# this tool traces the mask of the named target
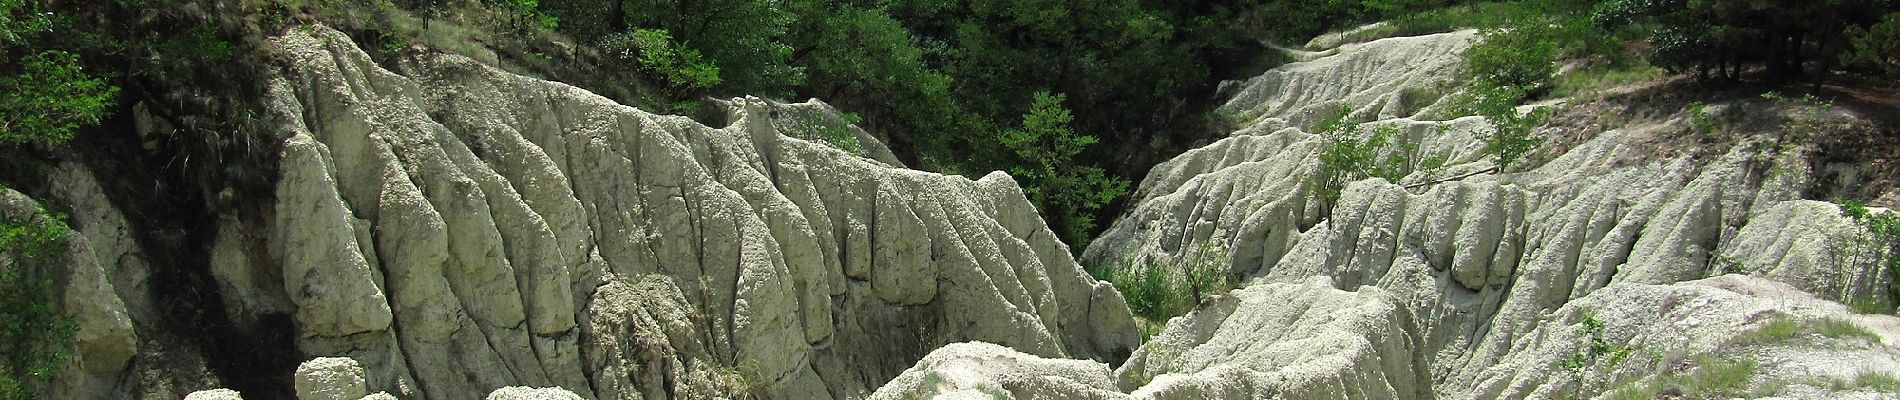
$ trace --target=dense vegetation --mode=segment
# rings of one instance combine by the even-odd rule
[[[65,249],[65,238],[71,231],[57,218],[42,211],[31,216],[0,215],[0,399],[10,400],[35,398],[51,382],[52,374],[64,365],[69,344],[76,333],[76,323],[61,312],[57,302],[57,278]]]

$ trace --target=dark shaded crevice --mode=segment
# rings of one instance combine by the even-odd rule
[[[211,246],[217,236],[220,215],[258,216],[269,215],[268,205],[273,203],[275,179],[276,136],[250,131],[233,132],[228,135],[251,135],[236,147],[217,138],[186,138],[201,132],[166,132],[172,136],[149,142],[137,135],[130,112],[122,112],[99,126],[82,133],[62,149],[99,178],[101,189],[113,206],[123,213],[134,241],[151,266],[147,284],[156,315],[135,320],[135,329],[146,341],[157,340],[187,345],[188,352],[200,355],[220,385],[259,398],[291,398],[293,372],[303,357],[296,351],[296,325],[292,316],[284,313],[262,314],[248,330],[236,323],[226,313],[218,285],[210,270]],[[210,151],[213,161],[192,161],[193,156],[204,157]],[[64,210],[79,213],[107,210]]]

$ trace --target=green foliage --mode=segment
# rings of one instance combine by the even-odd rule
[[[1853,200],[1842,200],[1840,206],[1843,215],[1858,224],[1862,231],[1850,236],[1851,246],[1848,250],[1849,258],[1845,267],[1860,270],[1854,275],[1867,278],[1850,286],[1844,285],[1836,295],[1842,301],[1873,294],[1875,290],[1872,286],[1877,277],[1885,276],[1890,283],[1885,294],[1891,304],[1900,303],[1900,213],[1889,211],[1874,212],[1861,202]],[[1842,246],[1847,243],[1835,243]]]
[[[71,232],[60,219],[43,211],[24,218],[0,217],[0,316],[5,316],[0,321],[0,400],[34,399],[45,387],[54,372],[63,365],[67,356],[65,352],[76,332],[76,323],[60,312],[54,302],[57,292],[55,275],[64,253],[66,238]]]
[[[676,42],[667,31],[660,29],[636,29],[631,32],[616,34],[605,39],[599,47],[620,59],[637,64],[644,70],[677,89],[703,89],[718,85],[721,81],[719,68],[704,59],[699,51]]]
[[[1557,97],[1588,96],[1600,96],[1603,90],[1639,82],[1654,81],[1666,74],[1662,69],[1646,65],[1586,65],[1563,73],[1556,77],[1552,90],[1552,96]]]
[[[772,95],[780,94],[804,81],[803,71],[790,65],[792,48],[782,40],[795,17],[786,10],[785,2],[773,0],[712,0],[693,2],[653,0],[622,0],[619,5],[618,22],[611,25],[626,26],[629,31],[642,29],[668,32],[679,48],[691,48],[703,55],[703,60],[719,71],[719,86],[735,91]]]
[[[1770,344],[1783,342],[1792,339],[1803,330],[1800,322],[1791,317],[1783,315],[1774,318],[1765,323],[1761,327],[1737,337],[1738,342],[1748,344]]]
[[[25,40],[31,35],[50,30],[53,24],[53,20],[49,14],[42,11],[43,2],[39,0],[0,0],[0,46],[10,45]]]
[[[854,114],[846,113],[837,118],[833,118],[828,115],[813,115],[806,118],[802,123],[784,128],[784,133],[790,136],[805,140],[819,142],[844,151],[855,156],[865,157],[868,153],[859,140],[853,125],[861,122],[861,118]]]
[[[1857,26],[1851,28],[1847,35],[1852,45],[1852,51],[1843,55],[1848,62],[1859,63],[1890,76],[1900,76],[1900,11],[1884,15],[1879,22],[1865,28]]]
[[[1227,268],[1228,252],[1211,244],[1205,244],[1191,254],[1176,258],[1172,263],[1153,260],[1143,265],[1124,262],[1120,265],[1098,267],[1088,271],[1097,279],[1109,282],[1120,291],[1131,310],[1140,320],[1144,336],[1155,335],[1168,319],[1188,313],[1204,298],[1226,293],[1239,285],[1239,279]]]
[[[1491,156],[1499,171],[1506,171],[1540,146],[1544,139],[1535,135],[1535,129],[1547,121],[1554,114],[1549,107],[1537,107],[1526,113],[1518,113],[1517,106],[1526,95],[1520,88],[1512,86],[1478,84],[1467,89],[1471,100],[1471,108],[1479,115],[1484,117],[1493,128],[1492,132],[1484,137],[1485,145],[1483,152]]]
[[[1852,338],[1864,339],[1876,343],[1880,342],[1879,336],[1859,325],[1848,321],[1832,318],[1824,318],[1813,321],[1813,330],[1824,337],[1837,339]]]
[[[1558,54],[1558,48],[1547,27],[1541,27],[1535,24],[1507,28],[1491,28],[1483,31],[1481,40],[1461,55],[1465,63],[1460,75],[1474,84],[1509,87],[1527,93],[1533,93],[1545,89],[1556,70],[1555,62]]]
[[[1338,110],[1319,121],[1316,128],[1323,140],[1320,156],[1321,167],[1311,182],[1311,189],[1322,203],[1330,206],[1335,203],[1348,183],[1369,178],[1379,178],[1394,183],[1399,183],[1414,171],[1435,169],[1445,164],[1443,157],[1423,157],[1415,143],[1394,140],[1403,133],[1395,125],[1381,125],[1368,134],[1362,134],[1359,125],[1348,119],[1354,109],[1349,105],[1342,105]]]
[[[1560,362],[1561,366],[1572,371],[1580,371],[1585,368],[1593,368],[1601,363],[1606,363],[1613,367],[1628,359],[1632,352],[1629,346],[1612,344],[1603,336],[1607,325],[1595,313],[1586,310],[1582,314],[1582,323],[1577,329],[1577,334],[1586,338],[1588,342],[1584,349],[1565,358]]]
[[[56,146],[70,139],[79,127],[98,123],[114,105],[119,89],[99,77],[87,73],[80,64],[77,55],[62,51],[43,51],[21,60],[21,73],[0,79],[0,145],[23,145]]]
[[[1689,111],[1690,115],[1691,132],[1697,135],[1702,136],[1712,135],[1721,129],[1708,113],[1706,104],[1699,102],[1695,102],[1690,105]]]
[[[1882,392],[1900,392],[1900,376],[1896,376],[1895,372],[1870,370],[1864,371],[1856,375],[1853,381],[1853,385],[1857,387],[1871,389]]]
[[[1070,127],[1074,118],[1063,103],[1067,96],[1037,91],[1032,107],[1023,115],[1020,127],[999,132],[996,139],[1013,152],[1019,162],[1011,170],[1012,175],[1021,180],[1026,194],[1038,207],[1063,239],[1080,247],[1085,246],[1094,224],[1092,212],[1103,207],[1127,191],[1128,181],[1108,176],[1098,167],[1079,165],[1075,162],[1077,155],[1098,141],[1095,137],[1075,133]]]
[[[1894,10],[1890,0],[1833,0],[1790,2],[1768,2],[1749,0],[1608,0],[1599,5],[1592,15],[1596,24],[1605,28],[1649,31],[1648,40],[1654,47],[1651,63],[1674,72],[1696,71],[1699,78],[1708,79],[1711,72],[1731,80],[1739,78],[1748,67],[1761,66],[1770,81],[1806,75],[1810,61],[1819,61],[1815,76],[1823,76],[1840,54],[1848,50],[1845,33],[1851,28],[1869,26],[1883,13]]]
[[[1778,390],[1776,381],[1763,382],[1761,393],[1752,393],[1748,391],[1751,382],[1754,378],[1758,365],[1755,361],[1746,359],[1734,359],[1720,356],[1704,354],[1689,358],[1687,375],[1674,368],[1668,368],[1648,382],[1626,386],[1610,393],[1609,399],[1645,399],[1668,398],[1707,399],[1719,399],[1743,397],[1754,395],[1769,395]]]
[[[524,31],[551,31],[558,27],[558,17],[544,12],[540,8],[539,0],[492,0],[510,14],[510,24],[516,29]]]
[[[1690,375],[1677,377],[1673,380],[1683,393],[1693,398],[1726,398],[1744,395],[1757,367],[1757,363],[1752,360],[1738,360],[1709,355],[1694,358],[1695,369]]]

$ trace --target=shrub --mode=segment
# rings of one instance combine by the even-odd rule
[[[803,120],[794,125],[781,126],[782,132],[790,136],[805,140],[819,142],[844,151],[855,156],[865,157],[868,153],[859,140],[853,125],[862,121],[856,114],[846,113],[835,118],[823,113],[816,113],[797,118]]]
[[[786,2],[754,0],[713,0],[689,2],[650,0],[621,0],[616,22],[631,31],[650,30],[667,32],[677,48],[691,48],[702,54],[702,61],[720,70],[720,79],[713,83],[722,88],[756,94],[777,96],[804,81],[803,71],[791,66],[792,48],[782,40],[795,17],[786,10]]]
[[[1709,355],[1694,358],[1696,368],[1690,375],[1674,378],[1675,385],[1685,394],[1694,398],[1726,398],[1745,395],[1744,391],[1748,386],[1758,365],[1752,360],[1739,360]]]
[[[1631,349],[1627,346],[1610,344],[1604,335],[1607,325],[1595,313],[1586,310],[1582,314],[1581,324],[1577,329],[1577,334],[1589,340],[1584,349],[1565,358],[1561,363],[1564,368],[1574,371],[1579,371],[1587,367],[1592,367],[1605,362],[1612,366],[1619,365],[1631,355]]]
[[[1865,28],[1857,27],[1850,28],[1849,35],[1853,50],[1843,56],[1850,62],[1862,63],[1870,68],[1891,75],[1900,75],[1900,12],[1885,14],[1878,23]]]
[[[1379,178],[1392,183],[1400,183],[1406,177],[1417,171],[1430,171],[1442,167],[1446,161],[1442,156],[1425,157],[1416,143],[1395,140],[1403,134],[1396,125],[1380,125],[1369,134],[1362,134],[1359,125],[1348,120],[1353,110],[1350,105],[1342,105],[1338,110],[1319,121],[1315,130],[1320,133],[1323,143],[1320,156],[1321,167],[1310,183],[1312,192],[1328,207],[1337,201],[1347,183],[1369,178]]]
[[[1468,88],[1471,105],[1477,115],[1483,116],[1493,128],[1492,132],[1484,137],[1485,145],[1482,152],[1491,155],[1500,173],[1505,171],[1543,144],[1543,138],[1536,136],[1534,131],[1551,117],[1552,111],[1547,107],[1538,107],[1527,113],[1518,113],[1517,104],[1525,98],[1525,92],[1514,86],[1478,84]]]
[[[1465,64],[1460,74],[1467,80],[1481,85],[1509,87],[1530,94],[1545,90],[1556,71],[1555,61],[1558,55],[1558,45],[1552,37],[1550,28],[1540,24],[1533,23],[1513,27],[1485,29],[1479,42],[1462,54]]]
[[[1889,211],[1874,213],[1864,203],[1853,200],[1842,200],[1840,206],[1843,215],[1859,225],[1860,231],[1850,235],[1851,247],[1842,242],[1834,245],[1848,249],[1849,258],[1846,267],[1861,270],[1853,276],[1865,277],[1852,285],[1843,284],[1836,295],[1839,300],[1861,303],[1866,301],[1860,298],[1874,295],[1877,290],[1872,285],[1884,275],[1890,282],[1885,294],[1892,303],[1900,303],[1900,213]]]
[[[0,216],[0,316],[5,316],[0,325],[0,400],[34,399],[66,359],[65,349],[69,346],[76,331],[76,323],[60,312],[54,302],[57,292],[55,273],[64,251],[65,239],[71,232],[60,219],[41,210],[28,217]]]
[[[1760,327],[1738,337],[1738,342],[1746,344],[1768,344],[1779,343],[1791,339],[1800,333],[1802,326],[1794,318],[1784,315],[1774,317]]]
[[[540,11],[539,0],[497,0],[504,9],[511,13],[511,23],[515,29],[526,31],[552,31],[558,26],[558,19],[554,16]]]
[[[675,41],[669,33],[662,29],[636,29],[631,32],[612,35],[603,41],[600,47],[621,60],[632,62],[676,89],[689,90],[710,88],[722,82],[719,68],[704,59],[700,52]]]
[[[1150,259],[1147,263],[1139,265],[1129,262],[1089,270],[1096,279],[1110,282],[1123,295],[1131,310],[1141,320],[1144,336],[1153,336],[1168,319],[1188,313],[1204,298],[1223,294],[1237,287],[1241,281],[1227,268],[1228,252],[1209,243],[1177,258],[1171,263]]]
[[[115,104],[119,89],[101,78],[89,74],[80,66],[77,54],[60,51],[43,51],[21,60],[23,72],[0,81],[0,123],[0,145],[23,145],[57,146],[70,139],[76,130],[83,126],[98,123]]]
[[[1022,181],[1025,194],[1040,209],[1052,228],[1074,249],[1081,249],[1088,244],[1088,234],[1094,227],[1093,212],[1100,209],[1126,192],[1130,182],[1123,179],[1107,176],[1101,168],[1076,163],[1077,155],[1098,141],[1095,137],[1075,133],[1071,127],[1073,117],[1063,103],[1067,96],[1045,92],[1036,92],[1031,109],[1024,114],[1020,127],[1002,131],[997,134],[998,141],[1012,151],[1017,159],[1016,166],[1010,169],[1011,174]]]
[[[1593,20],[1603,28],[1647,30],[1655,51],[1650,61],[1673,72],[1696,71],[1698,78],[1707,79],[1712,71],[1729,80],[1739,79],[1742,72],[1753,66],[1762,66],[1766,77],[1770,80],[1807,76],[1807,64],[1819,64],[1819,70],[1812,76],[1821,77],[1846,48],[1843,43],[1850,28],[1870,25],[1882,14],[1894,9],[1887,0],[1847,0],[1784,2],[1765,2],[1750,0],[1610,0],[1602,3],[1593,13]]]

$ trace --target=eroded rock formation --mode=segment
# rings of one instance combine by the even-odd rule
[[[299,370],[297,390],[318,398],[382,392],[409,399],[471,399],[508,386],[560,388],[588,399],[697,398],[751,394],[777,398],[823,399],[863,396],[943,344],[977,339],[1048,357],[1122,360],[1137,345],[1132,319],[1115,290],[1084,273],[1007,175],[996,173],[976,180],[901,169],[874,140],[856,129],[871,159],[784,135],[832,112],[821,103],[787,104],[749,97],[729,101],[729,126],[719,128],[627,107],[570,86],[510,74],[456,55],[426,55],[401,61],[394,72],[375,62],[343,34],[313,26],[275,39],[289,66],[271,83],[268,104],[283,133],[275,195],[261,213],[227,215],[209,247],[221,306],[235,326],[250,327],[274,318],[294,320],[296,354],[302,357],[340,357]],[[74,224],[84,237],[106,245],[74,250],[121,261],[113,268],[79,265],[84,282],[68,294],[113,300],[69,306],[104,308],[85,311],[77,369],[99,380],[74,380],[65,398],[176,397],[204,388],[153,385],[126,361],[135,349],[128,319],[153,318],[132,264],[138,250],[108,202],[84,206]],[[74,169],[71,180],[90,183],[89,172]]]

